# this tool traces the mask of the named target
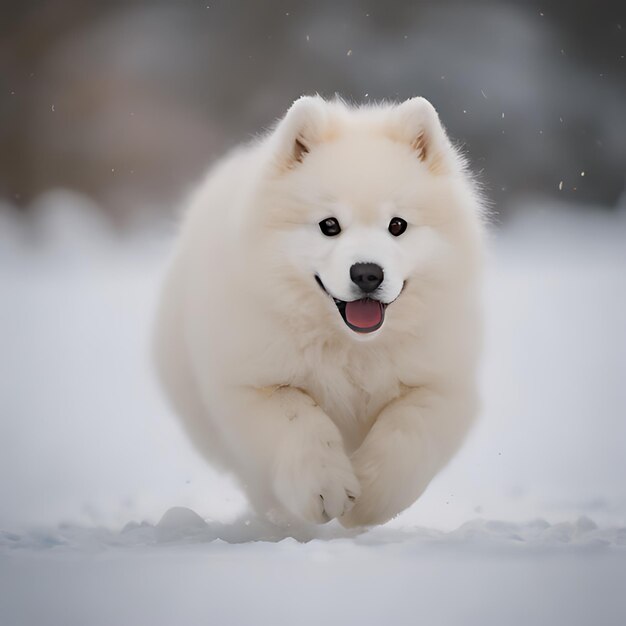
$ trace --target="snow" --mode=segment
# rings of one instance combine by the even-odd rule
[[[159,526],[134,527],[119,534],[84,530],[81,538],[66,528],[65,535],[71,549],[47,536],[36,538],[33,547],[6,551],[0,559],[0,587],[5,597],[0,607],[3,623],[83,625],[138,624],[304,624],[433,624],[468,625],[585,624],[622,625],[626,610],[622,587],[626,572],[624,553],[608,549],[606,539],[589,520],[556,528],[540,522],[523,526],[500,523],[471,523],[450,534],[422,529],[401,530],[377,529],[356,538],[316,539],[304,544],[288,537],[275,544],[265,541],[234,543],[218,539],[208,526],[202,531],[197,516],[188,510],[169,531],[185,531],[186,539],[169,534],[159,537]],[[565,537],[590,537],[567,550],[559,546]]]
[[[458,456],[411,509],[383,527],[359,534],[333,524],[282,531],[250,516],[231,478],[216,474],[196,455],[161,399],[150,370],[148,354],[151,315],[173,228],[138,228],[126,235],[115,234],[91,201],[66,191],[41,197],[26,224],[7,207],[0,207],[0,624],[214,624],[339,622],[369,624],[626,624],[626,599],[622,590],[626,574],[626,420],[626,334],[625,249],[626,215],[534,202],[518,208],[512,220],[494,232],[486,291],[487,341],[483,373],[484,409],[481,421]]]

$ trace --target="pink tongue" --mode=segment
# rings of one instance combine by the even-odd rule
[[[381,323],[383,312],[381,303],[375,300],[364,299],[346,303],[345,313],[347,321],[353,326],[358,328],[365,329],[376,326]]]

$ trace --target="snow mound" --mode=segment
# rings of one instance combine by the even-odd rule
[[[215,542],[233,544],[256,542],[279,543],[348,543],[358,546],[374,546],[397,545],[419,547],[436,545],[463,548],[497,549],[522,546],[529,548],[585,547],[626,548],[626,527],[601,528],[590,518],[583,516],[574,521],[551,524],[543,519],[522,523],[477,519],[465,523],[455,530],[450,532],[416,526],[403,528],[380,527],[367,530],[346,530],[335,521],[322,527],[305,525],[294,528],[279,527],[259,518],[243,517],[231,523],[225,523],[204,519],[194,511],[185,507],[173,507],[166,511],[157,524],[130,522],[119,531],[64,524],[52,529],[38,529],[20,533],[0,531],[0,552],[13,549],[42,550],[65,548],[75,551],[95,551],[116,548],[165,545],[180,546]]]

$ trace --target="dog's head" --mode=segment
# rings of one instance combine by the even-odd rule
[[[401,303],[416,298],[422,281],[430,282],[455,266],[457,275],[464,263],[472,264],[480,228],[479,204],[458,153],[451,145],[433,107],[421,97],[400,104],[352,108],[339,101],[328,102],[319,97],[305,97],[296,101],[267,142],[271,161],[262,183],[264,206],[260,211],[264,227],[273,232],[266,255],[272,257],[274,277],[299,298],[287,306],[296,307],[293,315],[339,326],[355,339],[377,336],[403,308],[410,318],[409,308]]]

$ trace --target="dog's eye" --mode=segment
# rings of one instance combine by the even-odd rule
[[[322,233],[326,236],[331,237],[337,236],[341,232],[341,228],[337,219],[332,217],[323,220],[318,223]]]
[[[397,217],[391,218],[388,228],[389,232],[394,236],[397,237],[404,233],[407,228],[407,223],[404,219]]]

